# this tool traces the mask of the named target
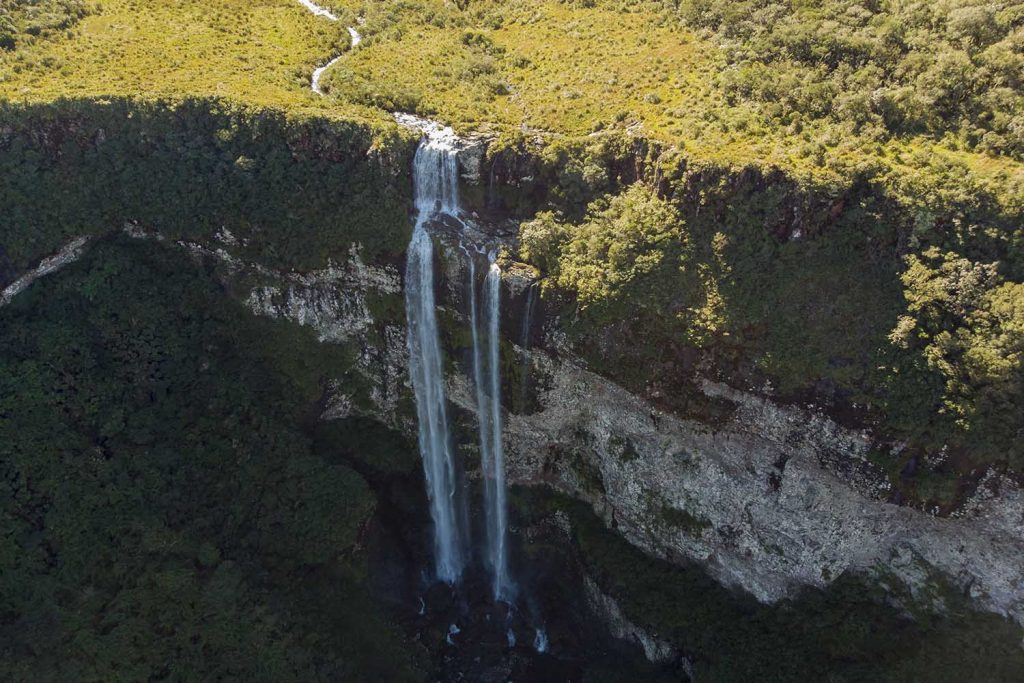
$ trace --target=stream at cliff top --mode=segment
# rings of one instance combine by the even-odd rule
[[[320,84],[323,74],[347,54],[344,52],[332,58],[321,66],[316,68],[312,73],[310,81],[310,86],[312,91],[317,94],[322,96],[326,94],[322,89]],[[338,17],[325,8],[319,6],[309,0],[297,0],[306,8],[315,15],[325,18],[331,21],[338,21]],[[362,42],[362,37],[356,28],[349,26],[347,30],[350,36],[350,45],[349,50],[356,48]]]

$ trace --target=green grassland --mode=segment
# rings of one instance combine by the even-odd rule
[[[76,95],[217,96],[258,104],[308,108],[350,117],[381,117],[381,110],[402,109],[437,116],[463,130],[485,127],[577,136],[614,127],[682,146],[689,154],[737,166],[756,163],[803,173],[849,175],[869,160],[897,173],[920,167],[922,158],[939,157],[1000,188],[1006,197],[1023,195],[1018,140],[1023,122],[1018,65],[1024,64],[1020,4],[1002,2],[987,26],[976,27],[965,18],[927,17],[928,27],[944,21],[953,28],[920,30],[904,38],[895,57],[882,50],[877,18],[860,19],[845,0],[799,4],[775,24],[791,41],[777,45],[749,26],[758,9],[767,12],[774,3],[662,2],[635,0],[560,2],[553,0],[446,2],[431,0],[324,3],[339,15],[338,23],[314,16],[294,0],[139,1],[103,0],[94,3],[52,2],[55,29],[24,31],[12,49],[0,50],[0,97],[15,100],[43,100]],[[973,60],[977,68],[963,67],[964,77],[988,78],[988,101],[965,113],[950,104],[944,118],[919,122],[879,112],[855,110],[851,102],[908,82],[909,62],[945,58],[919,47],[932,38],[958,59]],[[311,69],[349,47],[346,25],[362,20],[363,45],[324,75],[330,96],[325,103],[307,89]],[[926,90],[937,77],[922,71],[908,108],[935,109],[954,94]],[[903,2],[888,2],[874,16],[909,20]],[[809,71],[812,56],[837,64],[825,74]],[[8,14],[40,2],[5,0]],[[834,43],[820,47],[835,13]],[[801,35],[811,57],[790,46]],[[972,40],[987,41],[975,49],[952,49]],[[960,100],[973,102],[981,97],[962,93]],[[961,0],[953,6],[980,4]]]
[[[18,43],[13,50],[0,50],[0,98],[18,102],[34,102],[73,97],[132,96],[148,98],[219,97],[257,105],[306,109],[328,114],[328,109],[340,117],[385,117],[360,107],[327,105],[309,89],[310,72],[332,54],[348,49],[350,39],[343,22],[331,22],[315,16],[292,0],[217,0],[211,3],[194,0],[103,0],[86,4],[90,12],[63,31],[46,33]]]

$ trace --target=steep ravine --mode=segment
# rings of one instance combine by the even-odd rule
[[[902,583],[925,602],[933,601],[940,576],[983,609],[1024,622],[1024,494],[1014,482],[993,472],[984,478],[973,496],[945,519],[883,501],[886,482],[865,458],[872,435],[847,429],[815,411],[788,406],[711,381],[701,384],[702,393],[735,407],[725,424],[713,426],[671,415],[592,371],[566,345],[557,318],[536,316],[529,370],[532,410],[510,412],[504,421],[510,480],[517,484],[548,486],[588,502],[607,525],[650,554],[675,562],[697,561],[722,582],[745,589],[764,601],[780,600],[804,586],[826,586],[846,571],[865,572],[897,590]],[[401,276],[394,262],[365,263],[358,244],[350,244],[348,262],[305,273],[232,255],[243,250],[236,237],[222,231],[214,241],[182,240],[180,246],[220,262],[223,279],[252,312],[314,328],[322,342],[350,346],[357,360],[349,373],[332,381],[322,416],[331,420],[358,413],[373,416],[410,434],[413,430]],[[453,244],[449,244],[440,302],[451,323],[464,325],[464,280]],[[509,276],[503,294],[512,313],[503,325],[508,349],[521,359],[521,320],[528,280]],[[4,291],[5,303],[36,277],[50,272],[80,253],[85,240],[77,239]],[[449,393],[459,406],[472,413],[474,402],[467,365],[452,364]],[[467,142],[460,162],[464,180],[480,183],[482,145]],[[134,236],[156,238],[160,233],[128,226]],[[521,390],[509,380],[506,393]],[[511,397],[505,403],[515,409],[519,402]]]

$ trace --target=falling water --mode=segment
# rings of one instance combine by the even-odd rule
[[[489,451],[490,459],[483,463],[486,514],[488,535],[487,540],[488,559],[493,573],[493,592],[496,600],[512,601],[512,589],[507,560],[507,510],[505,472],[501,417],[500,340],[500,309],[501,269],[496,263],[492,263],[485,279],[484,294],[487,324],[489,399],[489,435],[492,443]]]
[[[434,524],[434,545],[437,577],[449,583],[456,583],[466,564],[466,538],[460,510],[464,509],[449,431],[441,350],[435,309],[433,260],[433,242],[425,226],[437,213],[458,214],[457,165],[453,144],[454,134],[448,129],[430,129],[417,150],[414,160],[414,195],[418,214],[407,256],[406,273],[406,302],[410,372],[416,400],[419,436],[419,447],[423,462],[431,513]]]
[[[536,630],[534,642],[534,649],[539,653],[546,653],[549,647],[548,638],[545,629],[542,627]]]
[[[458,479],[449,434],[445,405],[443,369],[435,311],[433,280],[433,245],[425,227],[430,218],[439,214],[459,217],[456,150],[459,142],[452,129],[408,115],[398,114],[396,120],[426,133],[414,159],[414,191],[418,217],[408,255],[406,278],[407,315],[409,323],[410,366],[417,403],[420,442],[435,528],[435,544],[438,577],[451,583],[457,580],[466,564],[467,524],[460,515],[466,509],[459,499]],[[502,438],[499,328],[500,316],[501,271],[493,259],[484,281],[482,311],[476,295],[476,267],[474,256],[467,251],[470,273],[470,306],[473,341],[473,370],[479,421],[486,525],[486,561],[492,573],[494,599],[511,602],[514,596],[507,555],[507,501]]]
[[[525,411],[528,396],[530,373],[532,323],[539,289],[539,282],[534,282],[528,288],[520,336],[520,346],[522,351],[520,391],[518,408],[521,413]]]
[[[512,602],[513,594],[507,559],[507,511],[501,417],[499,331],[501,270],[495,262],[491,264],[484,282],[484,311],[486,336],[481,340],[479,308],[476,293],[476,262],[469,254],[469,276],[470,320],[473,345],[473,372],[478,415],[486,526],[486,560],[492,575],[492,591],[494,599]]]

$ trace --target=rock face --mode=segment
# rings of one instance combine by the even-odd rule
[[[363,406],[388,423],[400,427],[398,409],[400,399],[409,391],[407,379],[408,353],[405,338],[404,316],[399,321],[371,312],[371,299],[399,302],[402,296],[401,275],[394,267],[366,265],[361,258],[359,245],[352,244],[345,264],[329,263],[326,268],[306,273],[276,270],[261,264],[246,262],[230,254],[231,238],[221,236],[221,245],[213,247],[192,243],[179,244],[199,257],[216,259],[224,266],[224,278],[248,293],[242,295],[243,302],[254,314],[289,321],[315,330],[321,343],[344,345],[357,355],[354,369],[369,387],[369,406]],[[323,419],[341,419],[359,410],[358,401],[346,393],[345,384],[332,377],[328,382]]]
[[[764,601],[780,600],[802,585],[825,586],[845,570],[875,572],[883,582],[898,579],[918,598],[927,599],[939,573],[986,608],[1024,623],[1024,494],[1008,480],[989,481],[955,518],[938,518],[879,500],[865,457],[869,439],[814,413],[777,404],[711,381],[703,384],[704,393],[737,405],[728,423],[715,429],[665,413],[569,359],[558,360],[534,349],[533,368],[539,376],[541,410],[529,415],[509,415],[505,427],[510,478],[522,484],[547,484],[592,504],[608,525],[636,545],[666,560],[698,560],[723,583],[740,586]]]
[[[270,283],[252,288],[245,303],[254,313],[275,318],[284,318],[316,330],[321,342],[340,343],[358,336],[373,324],[374,320],[367,306],[367,293],[397,294],[401,292],[399,274],[392,268],[374,268],[362,263],[357,250],[348,261],[343,268],[331,263],[325,269],[308,273],[279,273],[262,269],[259,274],[270,277]]]
[[[57,271],[80,258],[89,240],[89,236],[80,236],[68,242],[56,253],[43,259],[36,268],[26,273],[4,288],[0,294],[0,307],[8,305],[15,296],[30,286],[35,280]]]
[[[731,418],[716,427],[670,415],[586,368],[568,352],[557,326],[548,326],[543,347],[532,349],[528,357],[538,408],[527,414],[508,414],[504,422],[508,475],[513,483],[550,486],[591,504],[610,527],[647,552],[670,561],[698,561],[724,584],[739,586],[766,602],[777,601],[805,585],[824,587],[846,570],[874,573],[883,584],[930,602],[939,575],[973,598],[978,606],[1024,623],[1024,493],[1010,481],[992,473],[980,484],[977,494],[950,518],[937,518],[920,511],[883,502],[887,484],[866,458],[870,436],[844,428],[817,412],[775,404],[769,399],[706,380],[701,387],[706,396],[732,404]],[[414,431],[411,421],[396,418],[398,400],[409,395],[404,324],[375,320],[366,301],[369,295],[400,293],[400,275],[393,269],[363,265],[356,250],[347,265],[307,274],[280,273],[258,268],[264,283],[252,288],[246,302],[254,312],[314,327],[325,343],[354,344],[359,350],[358,369],[373,385],[372,412],[389,423]],[[456,366],[449,377],[449,398],[470,414],[476,409],[470,377]],[[448,311],[457,312],[463,285],[457,259],[447,260],[443,287]],[[357,409],[337,384],[323,417],[344,416]],[[524,278],[509,277],[509,296],[522,291]]]
[[[775,404],[769,399],[706,380],[700,389],[708,396],[733,405],[730,418],[716,427],[668,414],[586,368],[568,352],[556,325],[548,324],[543,344],[528,354],[531,387],[536,387],[536,407],[527,414],[507,414],[504,437],[510,481],[521,484],[550,486],[589,503],[613,530],[653,555],[672,561],[698,561],[723,583],[741,587],[763,601],[776,601],[804,585],[825,586],[846,570],[874,573],[883,585],[909,589],[919,600],[931,600],[940,574],[983,608],[1024,622],[1024,493],[1012,481],[991,472],[982,481],[975,495],[950,517],[942,518],[884,502],[885,485],[866,458],[870,436],[846,429],[814,411]],[[393,267],[364,264],[354,244],[347,263],[301,274],[239,260],[230,254],[231,241],[225,237],[215,245],[179,244],[201,257],[217,259],[239,297],[255,313],[313,328],[323,343],[344,345],[355,352],[355,369],[369,387],[370,401],[357,401],[338,377],[328,381],[323,416],[325,420],[367,411],[392,425],[415,430],[399,407],[409,396],[401,274]],[[86,242],[76,240],[4,291],[4,304],[34,279],[76,258]],[[456,365],[449,379],[451,400],[471,413],[476,408],[470,380]],[[445,269],[448,299],[463,289],[457,264]],[[522,292],[530,277],[509,277],[506,293]],[[615,613],[595,592],[593,601],[616,623]],[[662,657],[663,649],[655,642],[643,644],[650,657]],[[390,300],[390,309],[375,314],[374,300]],[[623,625],[625,638],[640,637]]]

